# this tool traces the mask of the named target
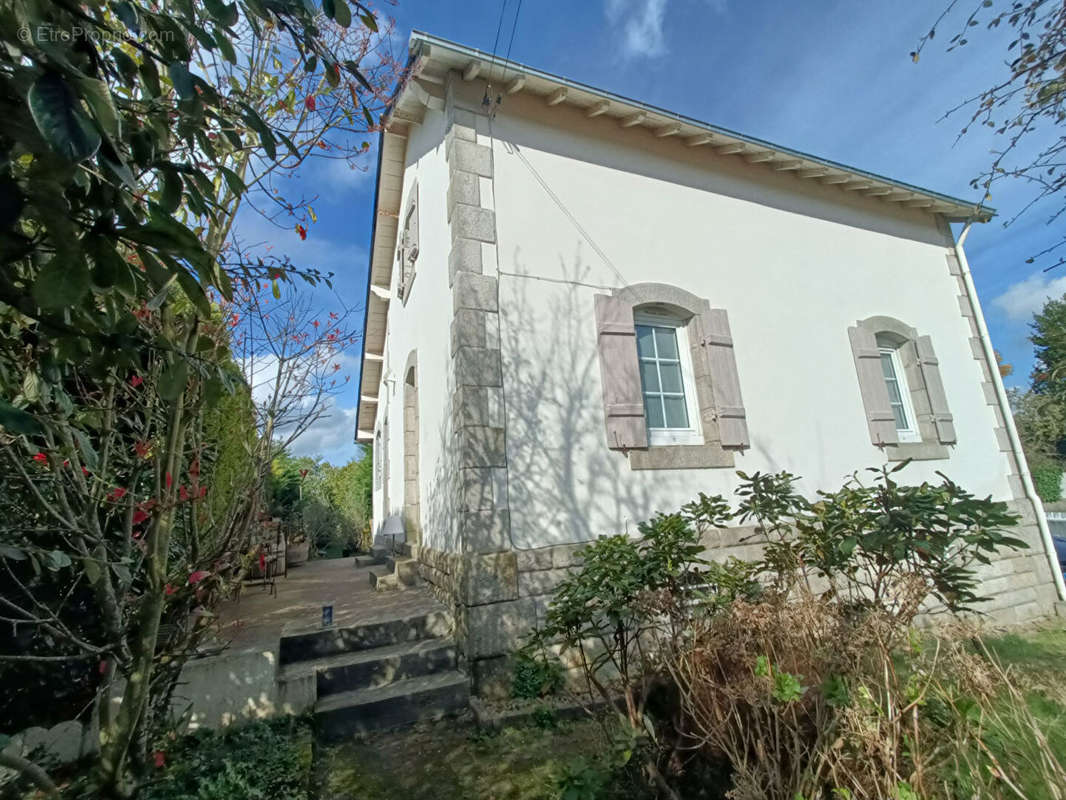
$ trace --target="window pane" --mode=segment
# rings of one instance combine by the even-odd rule
[[[663,400],[665,407],[666,428],[689,428],[687,409],[684,397],[675,397],[665,396]]]
[[[895,368],[894,360],[891,352],[881,352],[880,356],[882,368],[891,408],[894,416],[896,430],[909,430],[909,425],[905,411],[898,377]]]
[[[662,391],[673,393],[683,393],[683,388],[681,370],[679,363],[660,363],[660,372],[662,383]]]
[[[659,379],[655,361],[641,361],[640,367],[643,389],[646,392],[660,392]]]
[[[655,329],[655,335],[659,358],[664,359],[678,359],[678,352],[676,334],[675,330],[670,328],[659,327]]]
[[[644,395],[647,418],[649,428],[662,428],[666,427],[664,422],[662,401],[659,395]]]
[[[636,327],[638,354],[642,358],[654,358],[655,354],[653,339],[653,330],[650,326],[638,325]]]
[[[897,430],[908,430],[909,428],[904,410],[902,404],[891,404],[895,422],[895,426]]]
[[[883,375],[886,380],[895,380],[896,378],[893,361],[891,353],[882,351],[880,357]]]

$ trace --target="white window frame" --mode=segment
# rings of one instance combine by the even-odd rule
[[[900,392],[903,410],[908,422],[909,427],[903,429],[896,427],[898,442],[903,443],[918,442],[922,441],[920,432],[917,426],[917,421],[912,402],[910,388],[900,355],[900,346],[884,344],[878,340],[879,353],[890,355],[897,386]],[[877,337],[883,341],[883,337]]]
[[[687,327],[687,322],[673,316],[646,311],[636,310],[634,314],[634,325],[646,325],[658,327],[666,327],[674,329],[678,348],[683,390],[685,395],[686,408],[690,425],[686,428],[653,428],[649,423],[647,426],[649,446],[688,445],[704,444],[700,423],[699,411]],[[641,394],[643,399],[643,383]]]

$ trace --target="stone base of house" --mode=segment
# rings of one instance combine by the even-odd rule
[[[587,542],[489,554],[466,554],[440,551],[424,547],[418,550],[419,576],[454,614],[460,663],[472,678],[474,694],[489,698],[507,698],[511,687],[511,657],[538,623],[543,623],[549,603],[558,585],[580,562],[580,550]],[[980,606],[980,619],[994,625],[1017,625],[1057,615],[1059,602],[1031,504],[1026,500],[1011,501],[1011,510],[1023,518],[1012,534],[1030,545],[1028,550],[1001,552],[990,565],[978,569],[982,593],[990,599]],[[710,530],[704,537],[704,557],[717,562],[733,558],[752,560],[760,558],[763,548],[755,525]],[[580,654],[571,651],[560,654],[569,679],[577,683],[581,676]],[[932,612],[923,621],[932,625],[944,618]]]

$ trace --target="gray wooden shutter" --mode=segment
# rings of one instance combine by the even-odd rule
[[[938,360],[933,349],[930,336],[919,336],[916,342],[920,367],[925,384],[934,424],[939,441],[943,444],[954,444],[957,440],[952,416],[948,408],[946,395],[939,368]]]
[[[722,446],[746,448],[751,445],[742,397],[733,344],[726,309],[709,309],[701,314],[702,342],[706,355],[720,437]]]
[[[645,414],[636,345],[636,336],[632,304],[618,298],[597,294],[594,298],[598,349],[601,372],[607,440],[609,449],[647,448],[648,444]]]
[[[862,398],[865,409],[871,440],[875,445],[892,444],[898,443],[898,437],[881,364],[880,353],[874,333],[859,327],[849,327],[848,332],[852,349]]]

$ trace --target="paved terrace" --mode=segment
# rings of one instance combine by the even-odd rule
[[[279,576],[276,582],[276,594],[271,594],[268,586],[244,586],[239,600],[228,601],[219,608],[220,640],[229,643],[230,651],[252,648],[271,648],[276,646],[282,634],[321,627],[321,606],[330,603],[334,606],[334,625],[342,627],[407,617],[445,609],[425,587],[417,586],[400,590],[376,591],[370,587],[369,572],[371,567],[355,568],[353,558],[308,561],[305,565],[289,569],[287,578]]]

